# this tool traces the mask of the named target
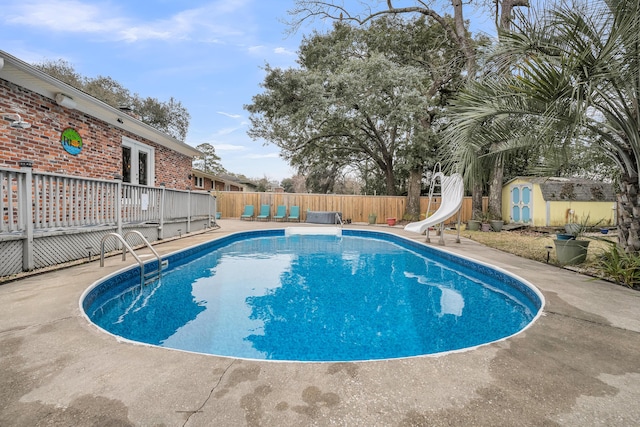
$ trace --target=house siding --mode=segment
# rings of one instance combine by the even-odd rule
[[[27,129],[12,129],[6,119],[0,122],[0,163],[10,167],[17,166],[20,160],[33,160],[33,169],[37,171],[66,174],[92,178],[109,179],[122,173],[122,138],[127,137],[153,147],[155,151],[155,182],[149,185],[158,185],[163,182],[168,188],[185,189],[190,187],[189,173],[191,169],[191,157],[177,152],[151,141],[110,125],[100,120],[78,111],[59,106],[52,100],[0,78],[0,111],[20,114],[24,120],[30,123],[31,127]],[[60,141],[62,131],[70,127],[74,129],[81,135],[83,142],[82,150],[78,155],[73,155],[64,150]]]

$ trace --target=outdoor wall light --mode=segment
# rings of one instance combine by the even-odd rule
[[[551,251],[553,248],[552,246],[545,246],[545,248],[547,252],[546,263],[549,263],[550,259],[550,255]]]
[[[58,105],[68,108],[73,109],[75,109],[77,105],[75,101],[70,97],[62,93],[57,93],[55,96],[55,100]]]
[[[18,129],[25,129],[30,128],[31,124],[24,121],[22,119],[20,115],[15,113],[2,113],[3,118],[6,119],[13,119],[14,121],[10,123],[10,127]]]

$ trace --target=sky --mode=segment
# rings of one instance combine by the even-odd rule
[[[71,64],[78,73],[86,77],[109,76],[133,93],[167,102],[172,97],[181,102],[191,116],[189,131],[185,142],[193,147],[207,142],[214,146],[224,168],[236,174],[279,181],[296,173],[281,157],[278,146],[253,140],[247,135],[250,114],[242,107],[251,103],[253,96],[262,92],[260,84],[265,78],[264,65],[286,68],[296,66],[297,51],[303,36],[315,29],[325,31],[331,24],[319,21],[303,26],[294,34],[287,34],[287,11],[295,6],[293,0],[12,0],[0,0],[0,49],[31,64],[62,59]],[[489,19],[473,19],[476,26],[486,24]]]

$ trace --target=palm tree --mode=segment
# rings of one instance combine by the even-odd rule
[[[640,252],[640,105],[640,0],[600,0],[573,4],[563,2],[550,6],[541,17],[529,20],[523,18],[517,30],[500,36],[499,48],[503,58],[509,58],[510,73],[497,73],[492,77],[470,85],[457,101],[457,119],[451,124],[450,142],[456,158],[468,176],[477,173],[485,159],[476,155],[481,149],[490,150],[485,157],[503,156],[521,147],[548,145],[549,149],[560,149],[576,138],[593,135],[591,142],[614,160],[620,169],[617,203],[619,244],[628,252]],[[513,126],[513,119],[521,120],[522,126]]]

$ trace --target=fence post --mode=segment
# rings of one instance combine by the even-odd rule
[[[187,207],[188,205],[187,216],[187,228],[186,232],[189,233],[190,233],[191,229],[191,190],[188,190],[188,200]]]
[[[24,174],[22,178],[24,181],[22,192],[19,196],[19,210],[24,226],[23,253],[23,271],[30,271],[34,269],[34,262],[33,233],[34,229],[33,218],[33,208],[34,204],[32,187],[33,183],[33,179],[32,170],[33,162],[29,160],[22,160],[18,162],[21,170]]]
[[[123,195],[122,193],[123,189],[121,177],[118,175],[116,175],[115,178],[117,181],[117,188],[115,193],[116,201],[115,199],[116,213],[116,221],[117,233],[122,236],[122,227],[123,223],[122,214],[122,203]]]
[[[161,240],[164,238],[164,230],[163,232],[164,226],[163,228],[164,222],[164,212],[166,192],[165,191],[165,185],[166,184],[162,183],[160,185],[161,189],[160,208],[159,216],[158,239]]]
[[[218,220],[216,217],[218,209],[218,199],[212,192],[208,194],[213,200],[213,209],[211,209],[211,201],[209,201],[209,221],[207,224],[208,227],[211,227],[211,222],[212,220],[214,224],[218,225]]]

